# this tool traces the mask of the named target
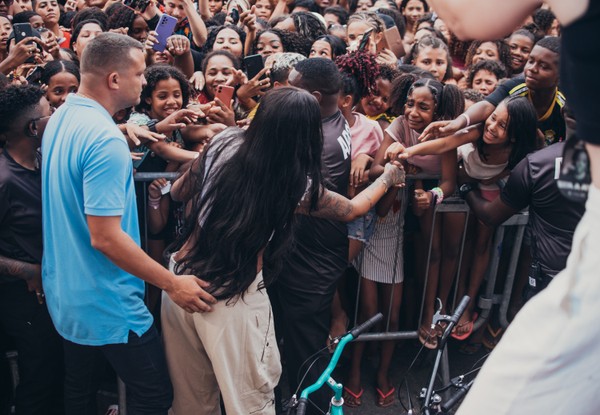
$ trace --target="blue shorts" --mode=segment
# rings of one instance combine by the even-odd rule
[[[373,235],[376,221],[376,217],[375,208],[371,208],[367,213],[367,214],[347,224],[348,238],[358,240],[364,243],[367,243],[372,235]]]

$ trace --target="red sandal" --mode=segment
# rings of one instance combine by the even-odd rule
[[[392,387],[388,392],[384,394],[379,388],[376,388],[377,396],[378,394],[376,404],[378,407],[385,408],[390,406],[394,403],[395,397],[395,387]]]
[[[344,398],[344,404],[349,407],[354,408],[358,407],[362,405],[362,400],[361,398],[363,394],[364,390],[364,389],[360,388],[362,389],[357,393],[355,393],[347,387],[344,387],[343,400]]]

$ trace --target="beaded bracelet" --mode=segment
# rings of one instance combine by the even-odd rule
[[[432,193],[433,197],[434,200],[436,205],[442,203],[442,202],[444,198],[444,194],[441,188],[439,187],[435,187],[428,192]]]

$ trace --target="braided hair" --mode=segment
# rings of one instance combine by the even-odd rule
[[[334,60],[340,71],[340,72],[349,74],[353,76],[357,82],[360,98],[374,94],[376,91],[376,79],[381,75],[382,67],[376,61],[375,55],[365,51],[358,50],[351,53],[339,56]]]
[[[327,34],[326,28],[320,20],[313,13],[309,12],[296,12],[290,16],[293,20],[294,25],[298,34],[303,37],[309,39],[311,44],[313,43],[315,39],[326,34]]]

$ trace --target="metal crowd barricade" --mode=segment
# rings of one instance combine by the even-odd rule
[[[476,300],[481,312],[474,325],[473,331],[478,330],[486,321],[489,316],[494,305],[499,305],[499,321],[503,328],[508,326],[507,314],[524,234],[528,219],[528,212],[514,215],[496,228],[491,248],[492,252],[488,265],[486,276]],[[471,212],[465,201],[458,197],[447,198],[439,205],[435,207],[434,215],[427,256],[427,264],[430,262],[435,225],[439,223],[438,214],[451,212],[455,213],[460,212],[465,213],[465,224],[462,234],[461,245],[454,285],[454,294],[451,303],[456,303],[457,290],[463,262],[463,257],[469,219]],[[362,334],[357,341],[376,341],[418,339],[418,327],[421,327],[425,300],[425,293],[429,277],[429,267],[427,266],[424,282],[417,329],[413,330],[392,332],[388,331],[390,316],[390,312],[383,332]],[[502,291],[497,293],[495,289],[503,246],[509,245],[505,239],[507,227],[517,227],[508,262],[507,271]],[[450,377],[450,368],[447,349],[445,350],[441,364],[441,373],[443,382],[448,384]],[[359,282],[355,312],[355,323],[358,319],[360,290]],[[410,178],[427,179],[432,177],[418,176],[410,176]],[[396,250],[401,249],[401,245],[397,244]],[[396,255],[403,255],[403,252],[396,252]],[[449,312],[455,307],[448,307]]]

